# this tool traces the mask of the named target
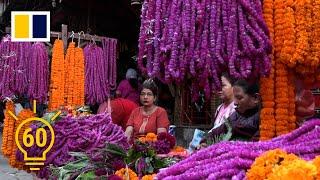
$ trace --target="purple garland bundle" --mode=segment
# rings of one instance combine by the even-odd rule
[[[49,79],[49,61],[46,46],[42,43],[38,43],[38,42],[33,44],[30,50],[30,60],[29,58],[30,63],[28,76],[29,84],[27,94],[29,99],[36,100],[40,103],[44,103],[46,102],[48,97]]]
[[[269,150],[280,148],[290,153],[293,153],[307,160],[311,160],[320,154],[320,119],[314,119],[305,123],[302,127],[290,133],[273,139],[268,141],[250,142],[232,141],[215,144],[205,149],[198,151],[186,159],[164,170],[160,171],[157,176],[158,179],[163,179],[167,180],[174,179],[243,179],[245,176],[245,171],[250,168],[256,157]]]
[[[86,103],[92,105],[96,104],[100,104],[106,100],[110,95],[110,90],[116,89],[116,55],[117,41],[116,39],[104,38],[102,41],[102,48],[94,44],[90,44],[84,48],[85,62],[85,91]]]
[[[86,104],[90,104],[92,105],[98,103],[100,104],[106,100],[108,96],[110,91],[109,86],[109,82],[108,77],[106,74],[106,68],[103,56],[103,49],[94,44],[90,44],[84,48],[85,62],[85,92]]]
[[[207,97],[210,96],[211,90],[217,90],[221,87],[219,77],[223,71],[228,71],[234,78],[257,78],[260,76],[267,76],[271,68],[271,62],[269,56],[272,47],[269,38],[269,32],[262,16],[262,7],[260,2],[246,0],[234,1],[212,0],[145,0],[142,7],[140,32],[139,39],[138,66],[141,71],[151,77],[156,77],[167,83],[175,82],[180,83],[188,77],[192,79],[194,85],[199,86],[192,89],[204,90]],[[193,92],[195,101],[198,92]]]
[[[100,150],[106,146],[106,143],[111,143],[116,144],[126,149],[129,147],[127,140],[121,127],[116,125],[112,123],[111,116],[108,114],[100,114],[92,116],[76,118],[66,117],[58,121],[54,124],[53,128],[55,132],[55,142],[52,148],[48,153],[45,163],[45,167],[41,169],[37,175],[41,178],[48,178],[50,174],[49,167],[50,164],[54,166],[61,166],[73,160],[73,156],[70,156],[69,152],[84,152],[92,156],[96,156],[97,154],[96,150]],[[34,157],[39,157],[47,147],[41,148],[34,146],[27,149],[28,155]],[[19,151],[17,151],[17,159],[21,162],[23,159],[23,154]],[[47,129],[48,139],[49,143],[51,138],[51,133]],[[32,129],[36,129],[35,125]]]
[[[27,70],[29,69],[29,55],[31,47],[31,43],[25,42],[12,42],[11,37],[7,34],[2,40],[0,44],[0,94],[2,99],[13,96],[14,94],[18,95],[22,95],[27,92],[28,83],[27,74],[28,74]]]

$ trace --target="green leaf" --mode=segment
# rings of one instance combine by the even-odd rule
[[[88,171],[90,172],[82,173],[75,179],[78,180],[89,180],[97,178],[96,177],[94,171]]]
[[[105,150],[104,148],[103,150],[110,153],[114,155],[117,155],[122,157],[126,157],[127,155],[123,148],[122,148],[119,146],[114,144],[108,143],[106,146]]]

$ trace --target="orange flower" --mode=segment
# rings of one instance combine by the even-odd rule
[[[139,141],[143,143],[147,142],[146,141],[146,137],[141,137],[137,139],[139,140]]]
[[[137,180],[139,179],[136,173],[129,168],[123,168],[115,172],[115,176],[116,175],[120,177],[125,180]]]
[[[147,175],[143,176],[141,180],[153,180],[155,178],[156,174],[151,174],[153,175]]]
[[[153,142],[157,141],[157,135],[153,133],[147,133],[146,137],[146,141],[149,142]]]

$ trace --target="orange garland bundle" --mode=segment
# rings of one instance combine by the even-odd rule
[[[73,93],[73,104],[76,105],[80,105],[80,106],[84,105],[84,90],[85,86],[84,84],[85,80],[84,63],[84,54],[83,49],[78,47],[79,48],[75,48],[75,77],[75,83]]]
[[[54,41],[52,56],[51,72],[50,91],[49,102],[48,106],[49,110],[54,110],[64,105],[64,100],[65,72],[65,68],[64,63],[65,65],[64,56],[64,50],[63,41],[58,39]]]
[[[14,137],[15,123],[15,119],[10,115],[9,111],[11,111],[13,114],[15,108],[14,103],[11,101],[7,101],[6,104],[5,116],[4,123],[2,138],[2,145],[1,149],[3,153],[6,157],[10,157],[10,156],[12,153],[12,148],[14,143]]]
[[[295,52],[293,55],[293,61],[299,62],[300,63],[304,63],[305,59],[307,55],[309,46],[308,41],[307,25],[308,25],[306,14],[307,14],[305,6],[308,3],[310,3],[310,0],[296,0],[295,3],[295,14],[296,28],[295,26],[296,34],[296,47]]]
[[[295,90],[294,79],[294,75],[292,71],[290,71],[289,74],[288,91],[289,102],[288,113],[289,118],[288,121],[288,128],[289,132],[295,130],[296,128],[296,123],[295,108],[296,110],[295,103],[295,97],[296,95]]]
[[[18,116],[18,120],[16,121],[15,132],[16,132],[17,127],[25,120],[29,118],[34,117],[35,114],[31,110],[27,109],[23,109],[19,114]],[[14,143],[12,148],[13,152],[12,153],[9,160],[9,164],[13,167],[20,169],[23,169],[24,165],[24,163],[22,162],[18,162],[16,159],[16,152],[18,149],[16,143]],[[19,134],[19,142],[22,143],[22,140],[23,134],[26,128],[29,127],[30,123],[26,123],[28,124],[24,124],[22,128],[20,129]]]
[[[65,105],[73,105],[73,99],[74,81],[75,81],[74,74],[75,69],[74,65],[75,57],[75,44],[74,42],[70,42],[69,45],[65,59],[66,63],[65,64],[65,70],[66,68],[65,75],[65,95],[66,101]]]
[[[287,1],[285,11],[284,17],[285,21],[283,32],[284,38],[283,47],[281,50],[280,54],[280,58],[281,62],[282,62],[290,67],[294,67],[296,65],[296,61],[293,60],[292,55],[294,54],[295,50],[295,40],[296,42],[295,35],[295,22],[294,11],[292,7],[291,6],[293,5],[293,1]]]
[[[66,68],[65,77],[66,77],[65,84],[65,89],[66,105],[76,106],[80,106],[84,105],[84,77],[84,57],[83,50],[80,48],[75,48],[75,43],[71,42],[69,45],[65,59],[66,63],[65,70]]]
[[[274,108],[274,104],[275,106],[274,99],[274,57],[272,52],[271,56],[272,66],[270,74],[270,76],[265,78],[261,78],[260,81],[261,86],[260,91],[261,96],[263,103],[263,107],[260,113],[260,140],[265,140],[273,138],[275,134],[275,129]],[[263,16],[269,28],[271,41],[272,39],[272,42],[274,37],[273,20],[273,9],[274,7],[273,0],[266,0],[264,1],[263,2]]]
[[[289,114],[288,110],[289,106],[288,83],[288,72],[286,67],[280,62],[276,62],[276,69],[275,88],[276,94],[275,98],[276,106],[275,114],[276,124],[276,128],[275,126],[277,136],[280,135],[285,134],[289,132],[288,125]]]

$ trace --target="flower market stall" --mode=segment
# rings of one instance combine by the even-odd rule
[[[251,83],[258,82],[260,87],[261,105],[258,141],[247,141],[223,139],[191,153],[177,143],[180,136],[172,132],[155,134],[149,133],[129,142],[122,128],[112,122],[109,106],[103,114],[93,114],[88,107],[105,102],[117,86],[118,67],[125,66],[117,61],[120,41],[114,38],[101,37],[99,42],[94,41],[94,36],[80,32],[55,35],[51,56],[45,43],[12,42],[9,34],[5,36],[0,41],[0,98],[6,102],[6,107],[1,150],[11,166],[35,174],[38,178],[49,179],[167,179],[299,179],[320,179],[320,119],[315,117],[300,121],[296,114],[298,104],[296,100],[300,92],[297,86],[298,79],[303,82],[302,88],[307,89],[320,81],[319,53],[320,26],[319,22],[320,0],[145,0],[141,2],[140,31],[137,35],[136,63],[142,76],[158,80],[174,89],[180,89],[183,95],[176,91],[176,97],[182,96],[193,102],[208,101],[214,93],[222,89],[220,77],[225,71],[236,79],[244,79]],[[40,170],[31,172],[29,166],[24,164],[24,156],[15,143],[14,134],[23,120],[32,117],[41,117],[53,127],[55,135],[55,142]],[[31,108],[17,108],[20,97],[26,97],[28,101],[35,100],[39,103],[48,106],[44,115],[40,116]],[[24,130],[37,137],[37,128],[44,128],[48,135],[48,140],[53,139],[47,126],[39,123],[28,123]],[[33,145],[25,148],[30,156],[40,156],[48,146],[40,147]],[[189,108],[185,100],[177,100],[181,113],[186,113],[184,108]],[[23,142],[21,132],[17,141]],[[229,137],[232,131],[228,129]]]

